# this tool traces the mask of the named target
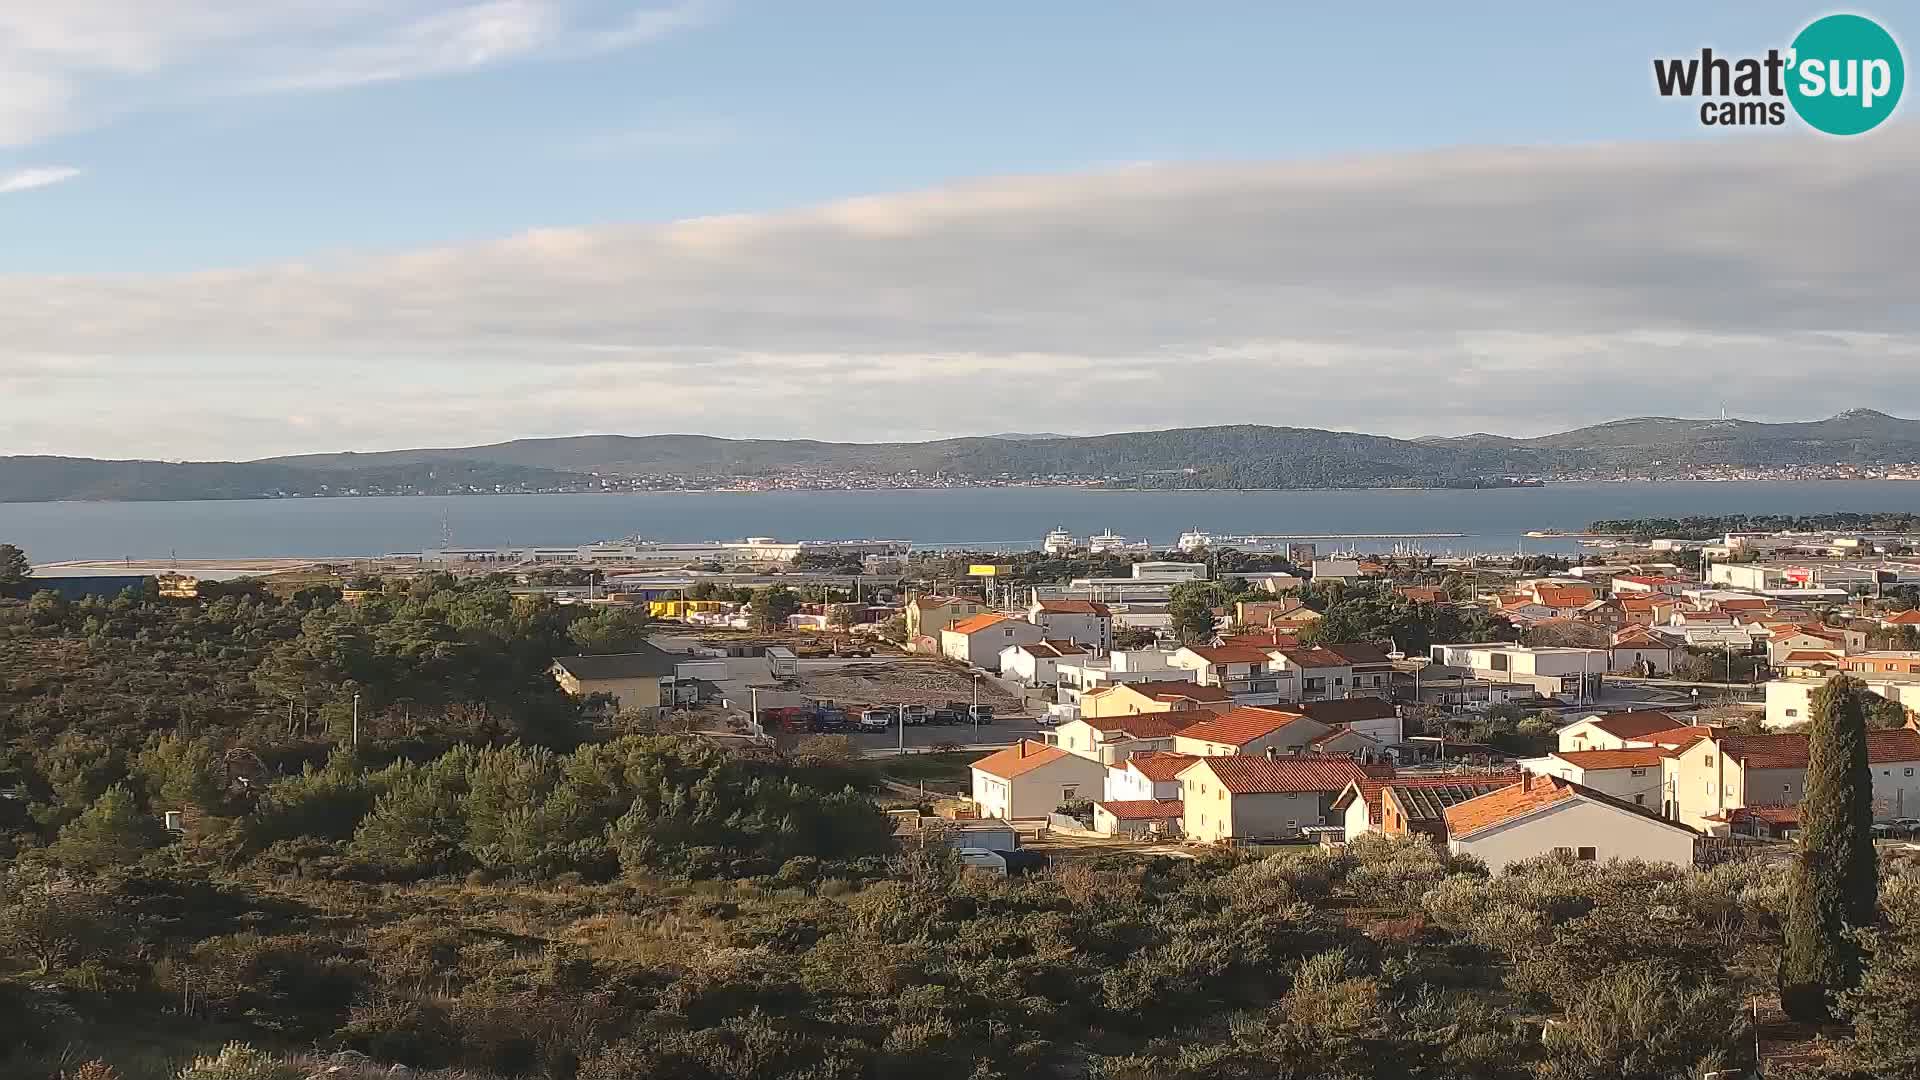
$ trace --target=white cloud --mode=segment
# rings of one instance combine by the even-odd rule
[[[0,173],[0,194],[19,192],[55,185],[82,175],[82,170],[70,167],[39,167]]]
[[[1863,405],[1920,414],[1920,271],[1906,255],[1920,240],[1920,138],[1904,127],[1859,140],[1787,138],[1520,150],[1464,150],[1319,163],[1133,167],[1088,175],[1015,177],[772,214],[534,232],[463,248],[178,275],[0,277],[0,395],[18,401],[0,451],[243,456],[302,450],[475,443],[529,434],[669,430],[878,440],[1006,430],[1099,431],[1253,421],[1416,435],[1484,430],[1533,434],[1626,415],[1736,413],[1767,419],[1805,418]]]
[[[704,0],[62,0],[58,3],[0,3],[0,146],[24,145],[150,104],[242,94],[326,89],[455,74],[510,62],[576,56],[631,47],[691,25],[706,11]]]

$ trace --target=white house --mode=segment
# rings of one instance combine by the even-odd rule
[[[1250,646],[1186,646],[1177,651],[1170,662],[1175,666],[1193,671],[1198,683],[1224,688],[1238,705],[1271,705],[1300,700],[1299,680],[1294,673],[1281,671],[1267,649]]]
[[[1175,732],[1173,749],[1178,752],[1200,756],[1261,754],[1269,750],[1282,754],[1295,755],[1306,753],[1313,741],[1328,733],[1331,728],[1299,713],[1267,708],[1243,707],[1201,721]]]
[[[1211,843],[1232,838],[1275,838],[1298,836],[1303,829],[1327,824],[1334,799],[1351,784],[1368,776],[1352,759],[1333,757],[1297,757],[1259,754],[1200,758],[1180,772],[1184,834],[1190,839]]]
[[[1344,699],[1301,703],[1299,710],[1318,722],[1337,728],[1349,728],[1384,745],[1393,745],[1404,741],[1404,725],[1397,706],[1383,697],[1364,696]]]
[[[1134,754],[1174,750],[1175,735],[1201,718],[1211,716],[1209,712],[1184,710],[1101,717],[1080,717],[1060,725],[1053,734],[1054,745],[1065,751],[1105,765],[1123,764]]]
[[[1101,763],[1026,739],[972,763],[973,798],[981,817],[1005,819],[1044,817],[1064,802],[1091,799],[1102,794],[1106,769]]]
[[[1624,749],[1648,744],[1639,741],[1643,736],[1685,726],[1686,722],[1669,713],[1655,710],[1642,710],[1587,715],[1558,729],[1558,749],[1562,751],[1578,751],[1602,749]]]
[[[1019,679],[1028,686],[1052,686],[1058,682],[1058,667],[1063,662],[1069,663],[1085,659],[1088,650],[1077,644],[1063,640],[1044,640],[1037,642],[1012,645],[1002,648],[999,659],[999,669],[1003,675]]]
[[[1586,861],[1630,859],[1687,867],[1694,865],[1698,831],[1559,776],[1541,776],[1447,807],[1444,812],[1449,847],[1454,853],[1476,856],[1496,875],[1515,862],[1555,853]]]
[[[1129,801],[1177,799],[1180,794],[1179,773],[1198,758],[1189,755],[1162,751],[1135,753],[1123,763],[1108,767],[1103,798],[1109,801]]]
[[[1011,645],[1035,643],[1044,639],[1044,632],[1039,626],[1001,614],[983,613],[963,620],[940,632],[941,651],[943,655],[973,666],[998,671],[1002,651]]]
[[[1614,635],[1612,642],[1610,671],[1620,673],[1662,675],[1670,675],[1687,654],[1684,644],[1665,637],[1643,626],[1633,625]]]
[[[1272,670],[1290,678],[1298,696],[1289,700],[1308,702],[1345,699],[1356,689],[1354,665],[1347,657],[1329,647],[1285,647],[1272,650],[1270,656]],[[1367,692],[1378,693],[1382,687],[1377,681]],[[1359,650],[1360,646],[1342,646]]]
[[[1104,652],[1112,646],[1113,616],[1107,604],[1095,601],[1067,599],[1034,599],[1028,610],[1028,621],[1042,628],[1048,640],[1068,641],[1092,647],[1094,651]]]
[[[1664,764],[1671,752],[1659,747],[1557,751],[1544,757],[1522,760],[1521,767],[1528,773],[1560,777],[1640,807],[1659,812],[1664,804]]]

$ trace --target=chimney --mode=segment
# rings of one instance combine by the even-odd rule
[[[1270,745],[1265,748],[1265,755],[1268,760],[1277,760],[1278,754],[1277,747]]]
[[[1028,755],[1028,751],[1029,741],[1023,738],[1019,742],[1019,757],[1023,758]]]

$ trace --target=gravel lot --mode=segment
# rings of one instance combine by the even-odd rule
[[[793,688],[815,699],[826,699],[856,707],[883,705],[925,704],[936,708],[950,701],[969,703],[973,700],[975,679],[965,671],[931,660],[900,658],[879,658],[868,661],[849,661],[829,667],[803,664]],[[994,678],[979,679],[979,702],[1004,710],[1020,705]]]

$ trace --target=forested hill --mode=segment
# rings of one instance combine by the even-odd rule
[[[1639,417],[1530,439],[1486,434],[1412,440],[1299,427],[1232,425],[1074,437],[1002,435],[908,443],[840,443],[809,440],[729,439],[698,435],[602,435],[522,440],[470,447],[293,456],[248,462],[158,462],[0,456],[0,500],[221,498],[358,493],[398,494],[501,490],[586,490],[633,478],[692,482],[802,475],[827,478],[941,476],[962,480],[1044,481],[1071,478],[1142,488],[1297,488],[1363,486],[1467,487],[1506,483],[1512,477],[1568,477],[1605,471],[1673,475],[1708,466],[1772,467],[1850,462],[1864,465],[1920,461],[1920,423],[1869,410],[1856,410],[1805,424]]]

